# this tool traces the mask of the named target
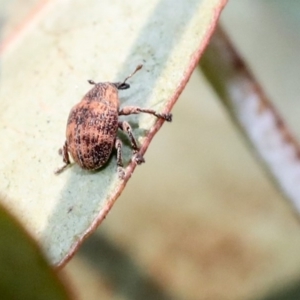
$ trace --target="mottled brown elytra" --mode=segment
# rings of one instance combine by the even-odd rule
[[[122,157],[122,145],[121,141],[117,136],[118,129],[124,130],[128,134],[133,150],[134,159],[138,165],[145,161],[142,156],[138,154],[139,148],[130,126],[127,121],[119,121],[119,115],[126,115],[142,113],[147,113],[170,122],[173,116],[169,113],[158,113],[152,109],[148,109],[132,106],[125,107],[120,109],[120,103],[118,94],[118,90],[128,89],[130,86],[126,81],[142,68],[142,65],[138,65],[133,73],[126,77],[124,81],[115,83],[108,82],[100,83],[96,83],[91,80],[87,81],[94,86],[83,98],[80,102],[71,109],[68,120],[66,130],[66,140],[64,145],[60,152],[63,156],[64,165],[54,172],[57,174],[61,173],[70,163],[69,152],[73,159],[81,168],[89,170],[95,170],[103,166],[108,160],[111,155],[114,146],[117,151],[117,163],[119,175],[122,179],[124,175]]]

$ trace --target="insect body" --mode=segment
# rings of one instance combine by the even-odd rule
[[[111,155],[114,146],[117,151],[117,164],[120,177],[124,176],[122,157],[122,145],[121,141],[117,136],[118,128],[128,133],[135,159],[138,164],[144,162],[143,157],[138,154],[139,148],[132,132],[130,125],[125,121],[119,121],[119,115],[137,114],[142,112],[150,114],[168,121],[172,121],[172,115],[168,113],[158,113],[154,110],[131,106],[120,109],[120,104],[118,94],[118,90],[127,89],[131,86],[125,82],[143,67],[139,65],[132,74],[127,77],[123,82],[113,83],[107,82],[103,83],[99,83],[89,80],[89,83],[95,85],[84,97],[78,104],[73,107],[69,115],[66,131],[66,141],[61,152],[63,156],[64,165],[55,172],[57,174],[63,171],[70,164],[69,153],[77,164],[84,169],[95,170],[103,166],[108,160]]]

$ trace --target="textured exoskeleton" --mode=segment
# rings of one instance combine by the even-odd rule
[[[139,65],[133,73],[122,82],[116,83],[105,82],[103,83],[96,83],[90,80],[89,83],[95,85],[84,97],[81,101],[72,108],[68,119],[66,131],[66,141],[62,150],[63,160],[65,164],[55,172],[60,173],[70,164],[69,153],[77,164],[84,169],[93,170],[100,168],[108,161],[114,147],[117,149],[117,162],[119,169],[119,173],[122,178],[124,174],[122,158],[121,152],[122,144],[117,137],[117,133],[118,129],[126,131],[130,139],[134,154],[138,153],[139,148],[133,134],[130,126],[126,121],[120,122],[119,115],[123,115],[136,114],[142,112],[154,115],[167,121],[171,121],[172,115],[168,113],[164,114],[157,113],[153,110],[131,106],[120,109],[118,90],[127,89],[131,86],[125,82],[143,66]],[[141,155],[136,155],[135,159],[138,164],[144,161]]]

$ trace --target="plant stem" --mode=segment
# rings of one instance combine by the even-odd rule
[[[239,54],[235,49],[223,30],[219,27],[215,32],[209,45],[200,62],[200,66],[206,77],[213,87],[234,121],[238,126],[248,142],[254,149],[256,153],[275,182],[276,185],[292,203],[299,214],[300,212],[300,148],[298,143],[286,124],[264,92],[258,82],[249,70]]]

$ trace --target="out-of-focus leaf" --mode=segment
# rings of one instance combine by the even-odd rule
[[[200,0],[120,1],[75,1],[44,1],[45,5],[39,8],[25,27],[21,28],[12,39],[3,42],[1,56],[0,117],[0,137],[3,142],[0,149],[0,154],[3,159],[0,168],[0,189],[5,195],[3,203],[24,221],[27,227],[39,241],[53,264],[60,264],[71,256],[85,237],[93,231],[106,215],[125,185],[135,167],[130,161],[131,151],[127,139],[123,137],[125,162],[127,175],[124,181],[118,178],[116,170],[116,160],[114,155],[107,165],[98,172],[89,172],[81,169],[76,165],[56,177],[52,172],[63,163],[57,151],[64,144],[66,120],[71,107],[78,102],[90,88],[85,80],[90,79],[97,81],[121,81],[139,64],[143,62],[144,68],[130,80],[131,89],[120,92],[121,106],[132,105],[151,108],[160,111],[169,111],[183,89],[198,61],[209,39],[226,0]],[[135,135],[142,146],[141,153],[145,152],[152,138],[163,123],[148,115],[125,118],[131,123]],[[166,155],[166,150],[162,149],[161,155]]]
[[[300,189],[298,183],[300,179],[300,145],[283,118],[268,98],[256,79],[251,73],[237,51],[236,51],[223,30],[219,27],[215,32],[210,44],[201,61],[200,65],[204,73],[218,94],[220,99],[225,105],[234,120],[240,128],[249,144],[252,146],[274,181],[276,185],[290,201],[299,215],[300,209]]]
[[[20,225],[0,206],[0,294],[0,299],[21,299],[25,300],[44,299],[69,299],[64,287],[53,271],[48,265],[40,250],[34,241],[28,236]]]

